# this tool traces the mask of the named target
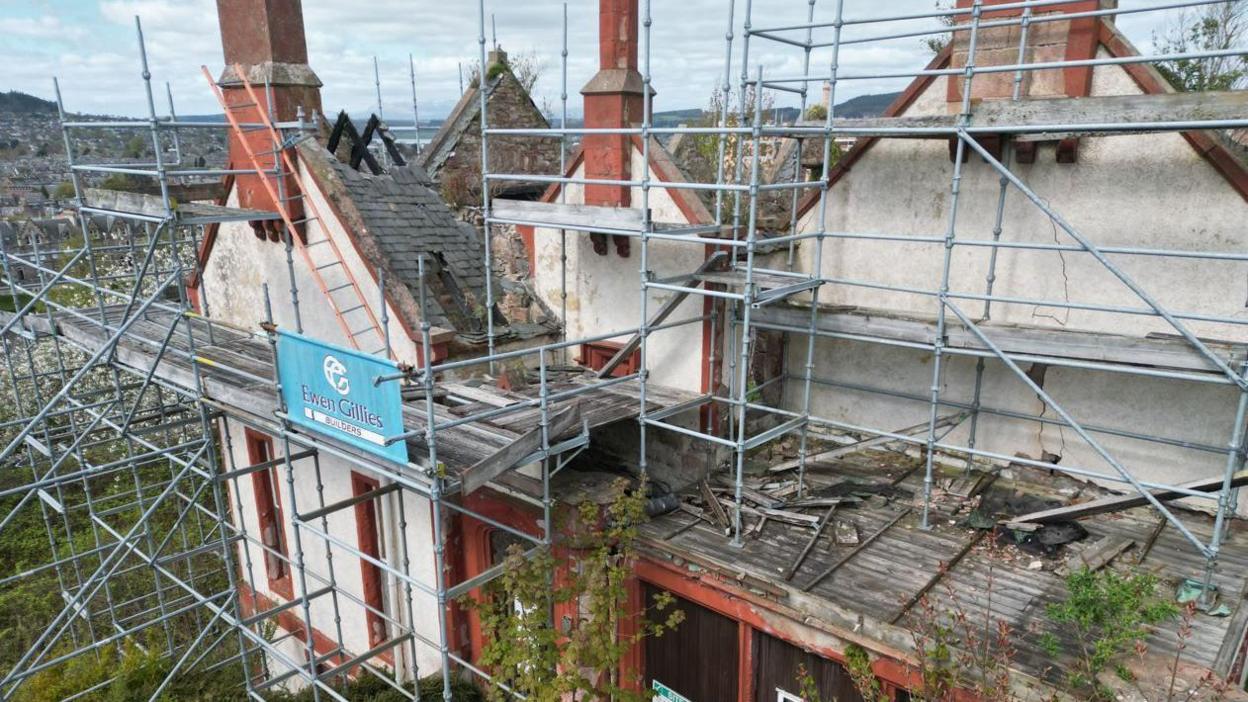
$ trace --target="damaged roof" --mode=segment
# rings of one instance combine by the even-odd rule
[[[382,176],[358,172],[311,139],[299,143],[300,153],[369,264],[386,272],[388,279],[402,282],[410,294],[405,306],[414,314],[409,321],[419,322],[420,257],[437,264],[434,270],[426,270],[430,323],[470,336],[484,329],[484,311],[479,302],[485,299],[485,271],[483,261],[483,244],[477,229],[458,219],[434,189],[428,174],[417,165],[395,166]]]

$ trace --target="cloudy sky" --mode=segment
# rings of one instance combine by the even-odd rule
[[[0,64],[9,67],[0,78],[0,90],[18,90],[50,98],[52,75],[60,78],[68,109],[80,112],[135,115],[145,112],[134,24],[136,14],[142,18],[154,80],[172,84],[177,110],[184,115],[219,111],[198,69],[203,64],[218,73],[222,63],[215,0],[0,0]],[[412,109],[407,55],[414,55],[422,117],[444,116],[459,95],[458,65],[468,65],[477,54],[477,0],[303,0],[311,65],[325,83],[324,102],[327,110],[346,108],[355,113],[376,109],[372,64],[374,55],[380,61],[383,103],[389,118],[409,117]],[[653,0],[653,71],[657,111],[704,106],[712,87],[722,79],[729,6],[735,0]],[[562,3],[557,0],[486,0],[487,24],[493,15],[499,44],[513,54],[532,53],[546,67],[535,91],[540,101],[558,107]],[[596,71],[597,1],[569,0],[569,112],[579,114],[578,90]],[[919,39],[914,37],[842,48],[841,71],[860,74],[921,68],[930,54]],[[749,63],[763,66],[768,75],[800,73],[803,52],[796,47],[755,40]],[[845,18],[865,18],[925,11],[935,6],[935,0],[845,0]],[[804,21],[809,4],[803,0],[754,0],[754,28]],[[1123,17],[1118,24],[1146,51],[1154,30],[1167,21],[1161,12]],[[837,90],[840,97],[900,90],[905,80],[846,80]],[[936,26],[929,20],[847,28],[845,39]],[[733,80],[740,71],[740,29],[746,0],[736,0]],[[835,0],[816,0],[815,18],[826,21],[833,18]],[[1163,0],[1120,0],[1121,7],[1155,6]],[[827,51],[816,51],[812,59],[815,66],[827,66]],[[796,104],[795,97],[780,96],[776,104]]]

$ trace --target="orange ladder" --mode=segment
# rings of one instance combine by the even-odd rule
[[[335,314],[339,325],[353,348],[373,354],[384,354],[387,349],[385,334],[354,276],[344,260],[340,249],[328,232],[314,202],[307,195],[307,189],[300,186],[301,194],[282,199],[274,186],[275,180],[289,174],[299,177],[286,145],[240,65],[235,64],[232,69],[247,93],[251,103],[230,105],[206,66],[201,67],[239,142],[257,172],[268,195],[278,206],[278,211],[285,225],[287,233],[300,253],[322,294]],[[234,111],[255,107],[262,130],[267,130],[274,145],[273,164],[266,166],[260,158],[271,154],[257,154],[245,137],[249,130],[243,127]],[[294,222],[289,209],[289,202],[301,198],[312,216]],[[330,252],[331,260],[319,263],[313,259],[312,248],[325,245]],[[311,242],[311,229],[305,225],[313,221],[320,222],[321,239]],[[297,224],[304,224],[307,241],[297,235]],[[327,276],[341,277],[332,287],[326,280]],[[351,326],[365,324],[357,330]],[[349,298],[342,301],[334,295]],[[367,319],[359,319],[361,311]],[[356,315],[354,320],[348,319],[348,315]]]

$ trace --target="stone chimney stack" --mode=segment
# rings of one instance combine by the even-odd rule
[[[1065,21],[1034,23],[1030,25],[1023,59],[1025,63],[1082,60],[1094,58],[1098,41],[1098,24],[1102,19],[1095,17],[1084,17]],[[1086,97],[1090,92],[1092,67],[1069,67],[1069,68],[1025,72],[1020,92],[1020,98]],[[975,60],[975,66],[1012,65],[1017,62],[1021,28],[1016,25],[979,29]],[[1013,93],[1014,71],[976,74],[972,86],[972,99],[1010,99]],[[1076,13],[1116,7],[1118,0],[1076,0],[1035,9],[1033,16]],[[953,32],[950,67],[959,68],[966,66],[969,49],[969,30]],[[981,20],[1017,17],[1023,12],[1017,8],[994,11],[991,6],[1013,2],[1013,0],[984,0]],[[955,111],[961,101],[963,78],[951,77],[948,81],[947,99]],[[957,0],[956,8],[973,7],[973,0]],[[967,14],[955,17],[958,24],[970,24],[971,16]]]
[[[643,121],[644,99],[643,80],[638,68],[639,0],[599,0],[599,44],[600,70],[581,90],[584,100],[584,121],[587,128],[625,128],[637,126]],[[584,172],[588,179],[632,180],[632,137],[628,135],[608,134],[587,134],[583,140]],[[629,187],[614,185],[586,185],[585,190],[585,204],[628,208],[631,204],[631,193]],[[616,249],[623,256],[628,256],[628,239],[616,236]],[[600,254],[606,254],[605,237],[595,237],[594,248]]]
[[[227,102],[238,108],[231,111],[242,121],[256,121],[260,111],[268,112],[268,101],[264,90],[266,82],[272,93],[273,121],[293,121],[301,107],[306,117],[322,114],[320,90],[322,84],[308,64],[307,48],[300,0],[217,0],[217,5],[225,68],[218,81]],[[257,176],[240,176],[235,185],[241,207],[270,210],[276,208]],[[246,138],[257,155],[272,151],[271,137],[265,131],[252,131]],[[230,136],[230,161],[238,168],[250,168],[251,164],[236,136]],[[234,71],[234,64],[239,64],[261,100],[255,106]],[[287,194],[293,194],[293,187],[288,185]],[[272,156],[259,156],[263,160]]]

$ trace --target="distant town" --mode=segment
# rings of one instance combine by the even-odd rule
[[[71,204],[73,189],[55,102],[17,91],[0,92],[0,219],[48,218],[58,216]],[[80,152],[73,155],[78,163],[102,162],[150,162],[153,156],[150,136],[129,130],[95,129],[76,138]],[[163,144],[162,160],[167,164],[179,162],[189,166],[224,167],[226,157],[226,144],[224,130],[179,130],[177,144],[170,140]],[[878,115],[897,95],[891,93],[856,97],[837,106],[838,115],[853,117]],[[655,113],[654,126],[663,127],[695,122],[705,116],[701,107]],[[125,175],[83,174],[84,185],[104,185],[125,190]],[[438,131],[444,120],[440,117],[421,121],[421,140],[426,140]],[[784,124],[797,118],[797,108],[775,109],[770,119]],[[393,120],[390,124],[411,136],[411,120]],[[104,120],[109,116],[73,114],[72,118],[84,120]],[[221,115],[181,116],[182,119],[223,120]],[[580,118],[569,118],[569,127],[580,127]]]

